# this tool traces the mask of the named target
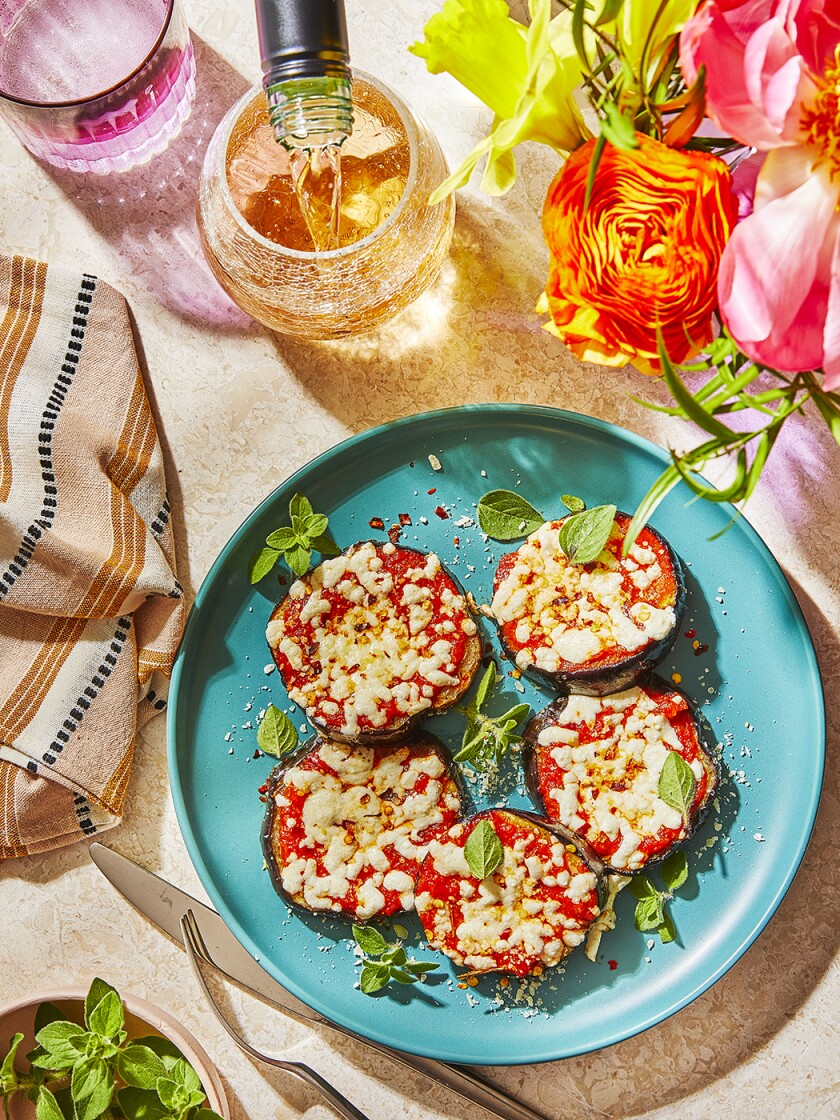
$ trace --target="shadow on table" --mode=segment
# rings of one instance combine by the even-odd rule
[[[113,249],[134,281],[170,310],[193,324],[210,326],[217,333],[257,332],[257,326],[225,294],[207,267],[200,244],[195,215],[201,166],[209,140],[224,114],[251,84],[198,36],[192,35],[196,59],[196,100],[185,127],[165,151],[145,164],[122,173],[107,175],[83,175],[43,165],[45,171]]]

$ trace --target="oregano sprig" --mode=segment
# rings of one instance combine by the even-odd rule
[[[682,815],[684,828],[688,828],[697,785],[696,778],[691,767],[677,751],[669,751],[661,770],[658,785],[658,795],[669,807],[677,811]]]
[[[401,940],[390,944],[381,932],[371,927],[353,925],[352,930],[355,941],[363,953],[360,989],[365,994],[371,995],[379,991],[392,981],[406,985],[414,984],[426,974],[435,970],[440,966],[436,963],[408,959]]]
[[[128,1040],[123,1003],[115,989],[99,978],[94,980],[85,999],[83,1025],[65,1019],[62,1012],[51,1004],[41,1004],[35,1016],[36,1049],[28,1054],[29,1070],[19,1073],[14,1062],[24,1035],[16,1033],[0,1066],[0,1094],[8,1120],[10,1100],[15,1093],[26,1097],[35,1104],[36,1120],[96,1120],[100,1117],[122,1116],[127,1120],[221,1120],[217,1113],[204,1106],[206,1097],[197,1074],[177,1048],[159,1035]]]
[[[508,541],[528,536],[542,525],[546,519],[528,502],[517,493],[506,490],[494,490],[483,495],[478,501],[477,514],[480,527],[488,536],[501,541]]]
[[[325,514],[315,513],[309,500],[301,494],[295,493],[290,501],[289,510],[291,525],[278,528],[266,537],[266,545],[253,554],[249,563],[249,579],[252,584],[259,582],[274,566],[277,561],[282,557],[294,575],[301,578],[309,568],[313,550],[324,556],[338,556],[341,550],[327,534],[328,518]]]
[[[674,941],[676,930],[672,919],[665,906],[673,899],[675,892],[687,881],[688,867],[686,854],[680,851],[674,853],[663,862],[661,869],[662,878],[666,888],[665,892],[660,890],[646,876],[640,875],[633,876],[630,886],[631,892],[638,901],[635,912],[635,928],[643,932],[655,930],[663,943]]]
[[[597,559],[606,545],[612,531],[616,513],[616,505],[609,504],[596,506],[588,509],[579,509],[564,520],[559,533],[560,546],[568,559],[575,564],[587,564]],[[568,505],[567,497],[576,503],[580,501],[564,495],[564,502]]]
[[[491,662],[480,681],[473,699],[464,710],[467,720],[460,750],[454,757],[456,762],[465,762],[478,771],[486,771],[499,766],[511,747],[521,741],[521,735],[515,733],[515,729],[529,715],[530,707],[525,703],[518,703],[497,717],[488,715],[481,710],[495,689],[497,683],[495,663]]]

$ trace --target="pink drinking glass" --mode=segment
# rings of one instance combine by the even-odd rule
[[[21,0],[0,0],[0,113],[23,144],[38,158],[63,169],[101,173],[122,171],[146,161],[165,149],[188,117],[195,94],[195,63],[186,17],[178,0]]]

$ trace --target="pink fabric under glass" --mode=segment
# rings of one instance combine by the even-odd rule
[[[15,20],[27,18],[26,7],[45,0],[0,0],[0,113],[27,149],[40,159],[61,168],[102,173],[125,170],[146,161],[163,150],[179,132],[190,112],[195,93],[195,62],[186,19],[179,0],[99,0],[103,18],[96,23],[96,43],[74,42],[54,57],[36,49],[27,65],[27,80],[37,84],[38,67],[72,68],[74,55],[84,57],[87,49],[100,56],[117,42],[123,57],[128,50],[126,8],[144,4],[154,8],[160,5],[160,31],[154,43],[138,42],[134,67],[105,90],[92,96],[61,100],[49,95],[38,101],[28,88],[26,97],[17,94],[10,63],[4,63],[4,48],[11,43],[10,36],[16,32],[20,43],[20,26],[15,30]],[[54,74],[44,71],[42,89],[54,90]],[[91,20],[78,33],[90,35]],[[66,75],[72,87],[72,71]]]

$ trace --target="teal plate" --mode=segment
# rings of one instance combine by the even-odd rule
[[[387,526],[410,514],[401,544],[435,551],[480,602],[490,597],[494,564],[509,547],[482,538],[472,519],[479,496],[493,488],[517,489],[548,517],[562,514],[561,493],[577,494],[591,505],[610,501],[631,512],[669,459],[660,448],[606,423],[568,412],[532,406],[480,405],[417,415],[364,433],[323,454],[272,493],[248,518],[220,553],[196,597],[173,675],[168,721],[169,761],[174,803],[189,852],[209,896],[239,940],[279,982],[323,1015],[376,1041],[429,1057],[483,1064],[539,1062],[594,1051],[640,1032],[687,1005],[724,974],[753,942],[779,905],[803,856],[817,809],[824,762],[824,707],[818,666],[804,619],[784,575],[754,530],[742,518],[714,542],[736,511],[704,501],[687,505],[688,490],[673,491],[653,519],[687,565],[689,596],[684,629],[659,671],[682,676],[682,687],[702,709],[719,740],[726,779],[711,817],[689,844],[690,876],[671,907],[679,938],[668,945],[635,930],[629,890],[619,897],[617,929],[604,936],[595,964],[578,949],[560,969],[538,980],[502,984],[496,975],[461,989],[450,963],[424,946],[416,919],[407,919],[412,955],[440,959],[442,967],[422,985],[389,987],[374,997],[361,994],[348,926],[340,920],[293,911],[276,894],[263,864],[259,838],[264,808],[258,792],[270,773],[271,758],[254,756],[259,712],[270,703],[292,710],[277,673],[267,673],[266,621],[281,591],[273,574],[252,588],[247,579],[248,559],[273,529],[288,522],[288,499],[298,490],[330,517],[330,531],[342,547],[374,535],[367,522],[381,516]],[[484,793],[473,784],[474,804],[529,805],[520,773],[512,768],[503,783]],[[496,710],[523,698],[539,709],[550,695],[523,681],[524,698],[507,676]],[[428,721],[429,728],[452,747],[460,741],[464,717],[451,713]],[[428,455],[438,455],[444,470],[433,471]],[[485,640],[497,651],[490,626],[484,625]]]

